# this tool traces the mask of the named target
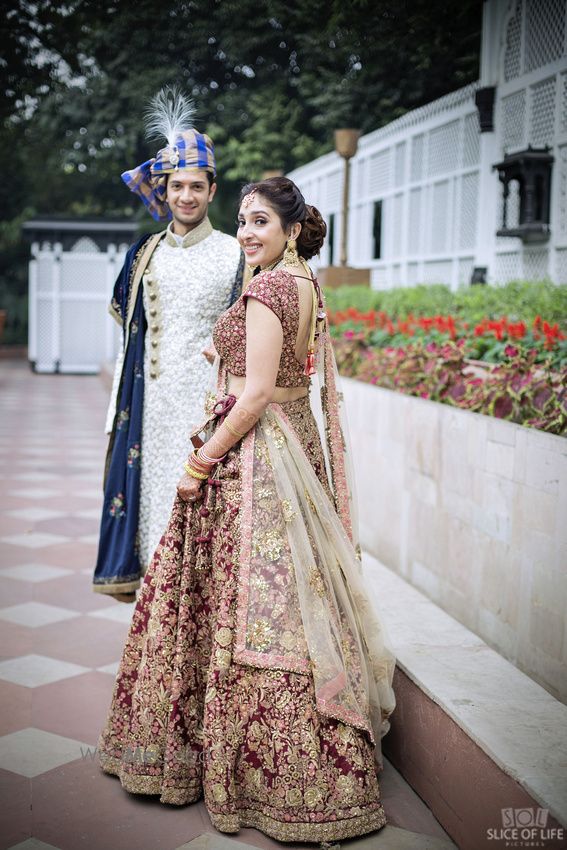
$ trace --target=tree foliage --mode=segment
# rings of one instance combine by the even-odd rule
[[[450,16],[427,0],[351,0],[311,0],[298,4],[274,0],[139,0],[134,5],[126,0],[15,0],[0,22],[4,96],[0,101],[0,139],[16,178],[1,188],[4,220],[19,221],[25,208],[32,214],[134,215],[145,228],[150,223],[142,205],[126,191],[119,174],[155,154],[155,146],[144,139],[143,114],[150,97],[164,84],[180,84],[194,99],[197,109],[196,126],[209,132],[215,141],[220,179],[211,217],[218,226],[233,230],[235,197],[240,183],[259,177],[266,168],[289,170],[332,149],[332,131],[339,126],[355,126],[366,132],[477,78],[482,4],[466,0],[450,8]],[[0,281],[6,277],[6,262],[15,259],[14,227],[0,229]]]

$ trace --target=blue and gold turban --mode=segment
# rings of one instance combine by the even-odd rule
[[[213,142],[208,135],[186,126],[193,114],[193,106],[176,89],[164,88],[153,100],[148,115],[148,131],[154,135],[158,134],[167,137],[168,145],[158,151],[155,158],[150,159],[130,171],[126,171],[120,176],[131,191],[138,195],[154,219],[158,221],[171,220],[171,214],[166,201],[166,175],[183,170],[206,170],[216,176],[216,168]]]

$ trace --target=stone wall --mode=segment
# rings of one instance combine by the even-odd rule
[[[393,569],[562,701],[567,703],[567,440],[518,425],[343,378],[353,450],[358,496],[362,548]]]

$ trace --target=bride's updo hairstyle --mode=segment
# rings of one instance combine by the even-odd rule
[[[296,241],[298,254],[306,260],[310,259],[321,251],[327,231],[327,227],[319,211],[313,206],[306,204],[303,195],[297,186],[289,178],[278,176],[245,185],[240,192],[239,206],[245,196],[254,191],[266,199],[276,212],[285,232],[293,224],[297,222],[302,223],[301,231]]]

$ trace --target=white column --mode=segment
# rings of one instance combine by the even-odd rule
[[[481,133],[480,144],[479,193],[477,211],[477,234],[474,265],[488,267],[487,281],[492,283],[494,273],[497,238],[496,231],[500,224],[498,220],[498,202],[502,189],[497,173],[492,166],[500,160],[499,135],[496,131],[496,123],[499,119],[498,110],[498,90],[497,88],[494,105],[494,131]],[[501,82],[500,76],[503,46],[504,27],[508,14],[509,0],[484,0],[481,50],[480,79],[481,87],[496,86]]]
[[[38,263],[37,258],[39,251],[39,243],[33,242],[31,248],[31,252],[32,258],[29,263],[28,302],[28,358],[32,363],[36,361],[38,348],[37,343],[37,323],[38,301]]]
[[[106,265],[106,302],[104,306],[105,311],[107,311],[107,307],[111,300],[113,293],[114,285],[117,273],[117,266],[116,262],[117,256],[117,248],[115,244],[111,243],[107,246]],[[105,361],[113,361],[116,356],[116,323],[108,314],[108,319],[106,324]]]
[[[61,261],[62,247],[61,243],[54,243],[53,248],[53,262],[52,266],[53,284],[52,299],[53,313],[51,349],[53,362],[53,367],[54,371],[58,371],[61,365],[61,312],[62,308],[61,299]]]

